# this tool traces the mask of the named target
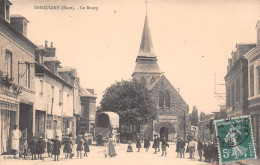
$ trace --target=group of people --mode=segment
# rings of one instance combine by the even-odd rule
[[[157,152],[160,152],[160,144],[161,142],[162,155],[160,156],[167,156],[167,152],[166,147],[169,147],[169,143],[168,145],[166,138],[165,137],[159,138],[159,135],[156,135],[155,133],[154,138],[154,142],[152,148],[154,148],[154,154],[157,154]],[[144,147],[146,150],[146,152],[148,152],[150,147],[150,140],[148,135],[147,134],[144,140]],[[137,135],[136,142],[136,148],[138,149],[137,152],[140,152],[140,148],[142,148],[140,135]],[[133,152],[133,149],[131,143],[129,143],[127,150],[127,152]]]
[[[44,154],[47,146],[47,149],[48,157],[53,157],[54,155],[54,161],[59,161],[59,157],[61,148],[63,145],[63,153],[65,154],[65,158],[73,158],[75,154],[74,153],[74,145],[76,145],[77,158],[82,158],[84,151],[84,156],[87,157],[87,153],[90,152],[88,141],[86,137],[87,136],[78,135],[78,136],[74,141],[71,135],[67,135],[63,141],[59,140],[59,136],[56,136],[55,139],[47,139],[47,144],[41,135],[37,140],[34,136],[27,146],[26,142],[22,145],[21,155],[23,155],[25,159],[29,152],[31,153],[32,158],[30,159],[35,160],[37,160],[36,155],[38,155],[38,159],[43,159],[42,153],[43,154]]]
[[[199,161],[203,161],[202,158],[202,157],[206,158],[203,160],[206,162],[212,163],[213,162],[218,162],[218,150],[216,146],[213,142],[209,141],[208,142],[204,140],[204,142],[203,142],[199,139],[197,143],[197,147],[196,148],[196,143],[194,139],[193,138],[189,140],[187,146],[186,145],[186,144],[182,137],[177,139],[176,146],[177,157],[184,158],[185,158],[185,145],[186,147],[186,153],[189,153],[189,159],[194,160],[195,160],[195,158],[194,154],[196,150],[197,149],[199,157]]]

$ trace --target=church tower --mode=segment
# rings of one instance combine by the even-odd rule
[[[157,57],[154,53],[152,41],[152,39],[148,22],[148,17],[146,13],[145,20],[143,30],[143,32],[140,46],[139,53],[136,59],[136,64],[135,69],[132,75],[133,79],[137,80],[137,81],[142,83],[148,86],[150,85],[158,79],[162,73],[159,68],[157,61]]]

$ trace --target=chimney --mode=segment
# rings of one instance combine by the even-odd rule
[[[12,15],[10,21],[11,25],[17,29],[20,33],[27,37],[27,25],[29,22],[26,18],[20,15]]]
[[[45,57],[56,57],[56,49],[57,48],[53,47],[53,43],[52,41],[49,48],[48,46],[48,42],[46,39],[45,44],[45,49],[47,50],[47,54],[46,52]]]
[[[238,59],[239,57],[237,59],[237,51],[232,51],[231,55],[232,57],[232,65],[234,65]]]
[[[228,59],[228,69],[229,67],[228,72],[232,67],[232,59]]]
[[[10,22],[10,6],[13,4],[8,0],[0,0],[0,16],[4,18],[6,21]]]

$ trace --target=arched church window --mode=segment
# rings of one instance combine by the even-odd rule
[[[152,77],[150,81],[150,84],[154,83],[156,81],[155,77]]]
[[[164,97],[165,101],[164,99],[165,105],[165,107],[170,107],[170,95],[169,91],[165,91],[165,96]]]
[[[141,84],[146,85],[146,80],[143,76],[141,79]]]
[[[159,96],[159,107],[164,107],[164,92],[162,91],[160,91]]]

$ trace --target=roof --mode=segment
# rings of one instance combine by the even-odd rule
[[[55,61],[59,63],[61,62],[56,58],[58,57],[44,57],[44,63],[45,61],[48,62]]]
[[[98,114],[101,115],[99,114],[104,114],[108,115],[110,124],[112,127],[113,128],[119,128],[119,115],[117,113],[108,111],[106,112],[102,112]]]
[[[98,97],[92,94],[87,90],[83,89],[85,88],[79,87],[81,88],[80,92],[80,96],[83,97],[91,97],[96,98]]]
[[[69,67],[60,67],[62,68],[58,68],[58,72],[69,72],[77,69]]]
[[[15,18],[19,19],[20,18],[25,19],[25,20],[28,24],[29,22],[26,18],[26,17],[23,16],[19,14],[14,14],[16,15],[11,15],[10,18]]]
[[[155,57],[154,51],[153,48],[152,40],[149,26],[148,21],[148,16],[146,15],[144,24],[142,38],[139,51],[139,55],[137,56],[144,56],[151,57]]]

